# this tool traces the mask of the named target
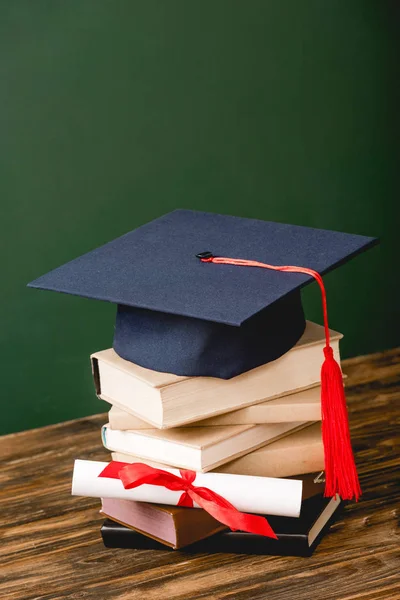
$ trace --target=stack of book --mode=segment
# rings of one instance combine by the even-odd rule
[[[216,551],[283,554],[310,554],[342,501],[359,498],[361,492],[352,450],[339,355],[340,334],[329,330],[326,289],[321,276],[377,243],[376,239],[358,235],[189,210],[175,210],[61,266],[31,282],[29,286],[115,303],[117,310],[112,348],[91,356],[97,396],[111,405],[109,420],[102,429],[103,445],[112,452],[111,463],[76,460],[74,471],[72,494],[103,498],[102,513],[108,518],[101,531],[106,546],[138,548],[163,547],[212,552]],[[300,289],[316,280],[321,294],[323,327],[305,320]],[[326,486],[321,483],[325,469]]]
[[[97,396],[111,405],[108,421],[102,428],[102,443],[112,454],[112,460],[127,463],[142,462],[159,468],[172,467],[204,473],[211,472],[251,476],[301,479],[303,483],[303,497],[300,517],[267,516],[268,520],[278,537],[278,541],[248,533],[232,532],[203,510],[133,501],[119,498],[103,498],[101,512],[107,518],[101,530],[104,542],[107,547],[151,548],[184,548],[189,551],[262,553],[307,555],[313,551],[340,504],[340,498],[328,499],[323,497],[323,482],[324,454],[321,436],[320,377],[322,349],[325,343],[324,328],[308,321],[305,332],[297,344],[279,359],[227,380],[210,377],[185,377],[148,370],[120,357],[110,348],[91,356],[94,380]],[[331,340],[335,355],[338,361],[340,334],[331,330]]]

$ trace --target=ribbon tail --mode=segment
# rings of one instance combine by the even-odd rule
[[[204,499],[195,492],[190,489],[189,493],[195,502],[217,520],[228,527],[233,530],[239,530],[276,539],[278,539],[268,522],[266,518],[261,516],[243,513],[234,508],[228,508],[219,506],[216,502]]]
[[[161,469],[154,468],[143,463],[125,463],[113,461],[107,465],[99,475],[101,477],[120,479],[125,489],[132,489],[140,486],[146,484],[163,487],[175,491],[185,490],[185,487],[181,485],[184,481],[180,477]]]
[[[120,471],[125,467],[129,465],[129,463],[122,462],[116,461],[111,461],[101,472],[97,477],[119,479],[119,475]]]

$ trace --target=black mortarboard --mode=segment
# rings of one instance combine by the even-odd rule
[[[114,303],[118,306],[113,348],[123,358],[150,369],[188,376],[210,376],[229,378],[277,358],[290,349],[300,339],[305,327],[305,319],[301,303],[300,288],[314,280],[310,275],[257,269],[242,269],[232,265],[203,264],[196,255],[208,251],[217,256],[240,257],[276,265],[297,265],[315,270],[322,274],[336,267],[376,242],[374,238],[317,229],[187,210],[176,210],[137,229],[54,270],[30,283],[30,287],[51,290]]]

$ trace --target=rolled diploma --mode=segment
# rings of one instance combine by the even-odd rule
[[[219,494],[227,500],[239,511],[267,515],[298,517],[300,513],[302,494],[302,480],[261,477],[218,473],[201,473],[197,472],[193,486],[206,487]],[[127,490],[119,479],[106,478],[99,475],[108,463],[96,461],[91,461],[76,459],[74,466],[72,485],[72,495],[105,498],[112,498],[170,505],[177,505],[183,491],[171,491],[164,487],[144,484],[136,488]],[[162,469],[180,477],[179,469],[167,468]]]

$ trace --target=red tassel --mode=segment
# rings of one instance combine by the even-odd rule
[[[321,397],[322,431],[325,459],[325,475],[326,479],[325,490],[325,496],[330,497],[338,494],[344,500],[359,499],[361,492],[358,476],[351,444],[347,409],[342,374],[340,367],[334,358],[332,348],[329,346],[324,348],[325,359],[321,369]]]
[[[326,483],[325,488],[325,496],[330,497],[339,494],[343,500],[359,499],[361,491],[351,444],[348,417],[342,375],[340,367],[334,358],[332,349],[330,345],[330,338],[325,287],[321,275],[316,271],[304,267],[294,266],[277,266],[250,260],[221,257],[214,257],[209,251],[196,256],[203,262],[210,262],[216,264],[224,264],[255,267],[290,273],[302,273],[313,277],[317,282],[321,291],[323,314],[326,342],[324,350],[325,359],[321,369],[321,395],[322,435],[324,447]]]

